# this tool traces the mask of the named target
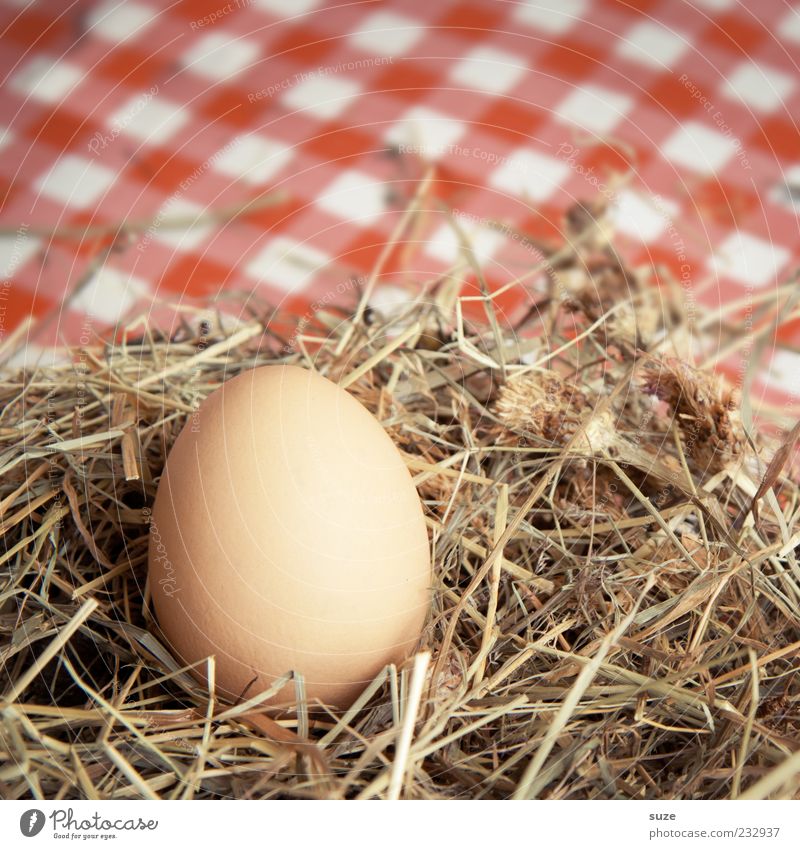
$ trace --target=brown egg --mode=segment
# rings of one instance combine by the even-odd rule
[[[336,707],[347,707],[386,664],[402,662],[416,646],[430,605],[432,576],[428,540],[420,500],[400,453],[374,416],[346,391],[315,372],[292,366],[265,366],[241,374],[210,394],[185,426],[170,453],[159,485],[151,520],[149,559],[150,588],[159,625],[178,657],[188,664],[215,655],[217,690],[230,698],[252,698],[289,670],[302,673],[309,705],[316,699]],[[290,682],[269,704],[288,705],[295,701],[295,684]]]

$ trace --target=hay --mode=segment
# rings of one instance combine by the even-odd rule
[[[404,309],[383,314],[363,297],[348,310],[322,309],[299,320],[248,300],[238,311],[183,308],[181,324],[169,338],[140,321],[119,337],[73,350],[64,365],[6,374],[0,388],[0,521],[2,525],[0,795],[6,798],[566,798],[669,799],[791,797],[798,795],[800,574],[795,552],[800,492],[790,470],[792,436],[769,466],[779,442],[747,431],[736,395],[721,379],[686,364],[691,339],[678,284],[666,280],[660,289],[621,262],[592,217],[577,215],[581,229],[492,296],[466,242],[463,263]],[[146,573],[149,510],[167,450],[201,398],[242,370],[272,362],[299,363],[338,381],[376,414],[403,453],[423,499],[435,563],[435,603],[419,654],[404,670],[386,669],[345,715],[308,713],[278,720],[263,715],[256,699],[227,705],[203,689],[172,657],[151,617]],[[515,290],[535,293],[512,322],[497,305]],[[366,284],[368,296],[381,273],[380,266]],[[414,211],[394,235],[399,241]]]

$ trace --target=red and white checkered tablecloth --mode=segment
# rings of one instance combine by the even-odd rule
[[[395,0],[342,4],[313,0],[106,0],[86,2],[0,0],[0,108],[1,264],[0,342],[29,314],[47,317],[14,360],[35,359],[48,344],[70,342],[167,301],[214,297],[227,290],[256,291],[294,310],[343,292],[350,278],[369,271],[429,162],[436,162],[432,197],[457,210],[494,287],[530,266],[532,257],[485,223],[492,218],[542,238],[557,235],[567,206],[606,192],[627,259],[668,265],[706,312],[736,298],[761,308],[777,295],[800,255],[797,211],[800,204],[800,8],[778,0],[750,4],[733,0],[436,0]],[[774,402],[800,393],[800,321],[792,321],[768,345],[758,395]],[[413,277],[422,281],[447,269],[457,257],[458,241],[441,215],[422,217],[412,258]],[[282,201],[217,226],[203,216],[260,199],[268,192],[280,192]],[[116,240],[115,248],[87,279],[87,271],[111,242],[102,229],[123,222],[154,222],[143,233]],[[389,264],[378,298],[393,299],[411,277],[392,274],[409,261],[408,248]],[[633,179],[620,187],[611,175],[633,168]],[[197,217],[200,223],[177,230],[169,222]],[[77,296],[63,299],[82,280]]]

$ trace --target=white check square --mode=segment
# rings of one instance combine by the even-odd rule
[[[44,56],[36,56],[25,63],[21,70],[12,76],[9,87],[21,95],[50,104],[60,103],[85,76],[79,68],[65,61],[60,61]]]
[[[369,224],[381,216],[386,209],[385,200],[386,187],[384,183],[373,179],[358,171],[347,171],[339,176],[322,191],[317,203],[320,208],[335,217],[361,224]]]
[[[106,323],[113,324],[120,320],[139,299],[149,294],[149,287],[144,281],[112,267],[103,266],[81,290],[70,305],[71,309],[85,313]]]
[[[587,9],[587,0],[525,0],[515,5],[513,14],[518,22],[553,35],[563,35],[576,25]]]
[[[175,102],[169,101],[158,95],[152,96],[145,92],[130,99],[111,116],[110,123],[112,129],[138,139],[143,143],[162,144],[169,141],[184,127],[188,120],[188,114],[184,107]]]
[[[759,287],[775,284],[779,272],[789,261],[791,254],[786,248],[747,233],[739,231],[731,234],[720,246],[711,261],[711,267],[719,273],[736,280],[746,286]]]
[[[478,47],[470,52],[455,65],[451,73],[451,79],[456,83],[467,88],[497,94],[501,94],[510,90],[524,78],[528,70],[523,59],[513,54],[487,47]]]
[[[690,43],[686,37],[662,24],[651,21],[643,21],[630,29],[618,43],[617,50],[618,55],[635,62],[655,68],[671,67],[690,47]]]
[[[103,37],[114,42],[123,42],[132,37],[139,35],[154,22],[158,15],[158,10],[149,7],[130,0],[112,0],[109,2],[103,3],[91,9],[87,22],[91,35]]]
[[[260,282],[270,284],[288,293],[299,291],[309,283],[314,274],[330,262],[330,258],[319,250],[286,237],[278,237],[271,240],[247,265],[245,269],[246,273]]]
[[[556,116],[561,120],[602,136],[612,130],[634,105],[632,99],[615,91],[591,85],[586,85],[574,90],[555,110]]]
[[[466,127],[461,121],[426,107],[419,106],[412,108],[402,115],[400,121],[392,126],[386,136],[387,143],[402,147],[407,147],[428,159],[435,159],[447,154],[456,141],[464,134]]]
[[[184,65],[192,72],[211,80],[218,81],[226,80],[236,75],[255,62],[260,54],[260,48],[256,41],[222,33],[209,33],[198,40],[183,56]]]
[[[764,113],[772,112],[782,107],[794,88],[794,81],[790,75],[764,65],[751,62],[746,62],[737,66],[724,85],[723,92],[727,97],[739,100],[752,110]]]
[[[367,17],[360,28],[350,36],[350,40],[356,47],[365,52],[388,56],[404,55],[417,43],[424,33],[424,28],[418,21],[392,11],[379,11]]]
[[[686,122],[666,140],[661,149],[664,157],[677,165],[707,175],[712,174],[724,167],[736,154],[738,149],[733,139],[698,122]]]
[[[213,165],[217,170],[234,179],[241,179],[252,184],[262,185],[270,180],[292,157],[292,150],[285,145],[270,138],[254,134],[248,134],[236,138],[213,157]]]
[[[34,183],[35,187],[45,197],[76,209],[83,209],[94,205],[113,183],[117,176],[115,172],[95,161],[71,154],[62,157]]]
[[[537,153],[526,148],[516,151],[493,172],[489,183],[495,188],[513,195],[531,199],[536,202],[546,201],[554,194],[570,173],[570,168],[566,163],[552,157]]]
[[[352,80],[343,77],[313,76],[303,80],[287,90],[282,98],[283,102],[289,109],[306,111],[324,120],[334,119],[349,107],[360,90],[359,85]]]

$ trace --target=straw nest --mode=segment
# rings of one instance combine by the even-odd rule
[[[73,350],[64,364],[4,375],[0,424],[0,515],[3,537],[0,606],[0,794],[7,798],[599,798],[666,799],[795,797],[800,786],[800,679],[800,573],[795,552],[800,492],[791,472],[792,439],[759,437],[725,381],[686,362],[692,339],[678,285],[661,270],[661,289],[651,285],[652,269],[630,269],[620,260],[592,215],[576,214],[564,245],[541,245],[537,266],[491,294],[465,240],[463,264],[441,279],[417,285],[405,306],[382,311],[370,304],[381,263],[347,309],[323,306],[297,321],[248,300],[231,323],[230,310],[186,309],[170,337],[138,322],[128,332]],[[152,618],[146,572],[149,514],[167,451],[199,401],[229,377],[259,364],[298,363],[340,382],[379,418],[407,461],[424,504],[435,564],[434,605],[419,653],[403,670],[385,669],[348,713],[310,713],[304,704],[291,718],[270,719],[253,699],[229,705],[208,692],[173,659]],[[526,298],[504,311],[497,305],[516,290]]]

